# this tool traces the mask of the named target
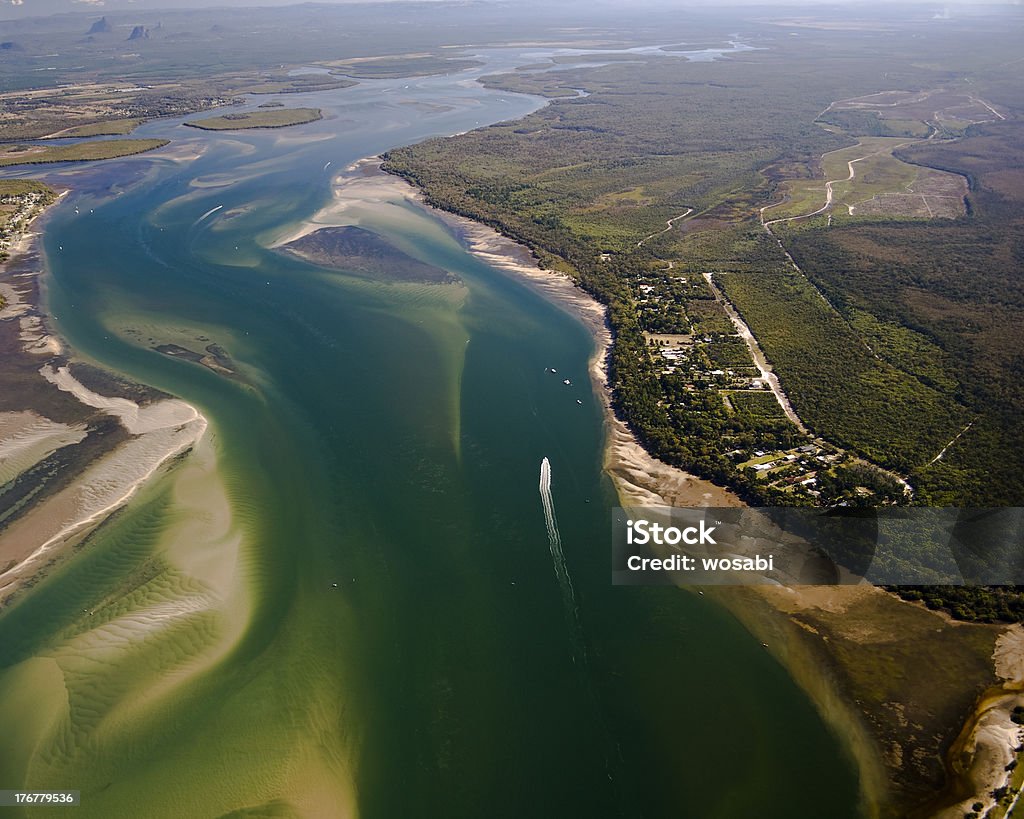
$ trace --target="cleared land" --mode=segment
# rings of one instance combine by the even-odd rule
[[[877,193],[869,199],[850,205],[851,215],[896,217],[901,215],[918,218],[943,218],[952,219],[964,215],[965,197],[968,191],[967,183],[964,177],[929,168],[918,168],[916,177],[907,187],[905,193],[885,192]]]
[[[955,218],[963,215],[968,188],[965,176],[905,160],[903,153],[934,141],[963,136],[967,128],[1005,119],[1003,112],[979,96],[979,89],[962,90],[936,88],[918,91],[889,90],[832,102],[816,121],[832,132],[857,138],[857,144],[823,155],[816,176],[820,181],[783,173],[776,176],[782,201],[764,209],[763,216],[767,222],[826,214],[837,219],[847,216],[898,218]]]
[[[253,81],[256,76],[232,78],[215,77],[203,82],[176,81],[146,84],[123,81],[116,83],[74,81],[60,87],[0,93],[0,137],[7,140],[75,136],[121,135],[130,131],[129,123],[137,123],[153,117],[183,115],[235,102],[230,86]]]
[[[834,102],[821,117],[820,121],[838,126],[844,130],[860,135],[926,137],[930,135],[961,136],[970,125],[1004,118],[999,110],[977,96],[975,91],[940,87],[919,91],[890,90]]]
[[[920,495],[936,505],[1018,505],[1024,493],[1020,418],[1024,415],[1024,399],[1019,376],[1024,360],[1019,331],[1024,318],[1024,289],[1019,274],[1024,258],[1019,236],[1024,222],[1024,186],[1011,171],[1024,161],[1024,129],[1019,122],[999,121],[973,127],[972,135],[958,140],[932,141],[900,150],[903,159],[960,174],[971,179],[970,216],[954,222],[856,219],[826,228],[810,219],[774,227],[801,268],[869,343],[877,355],[967,407],[978,419],[937,461],[928,463],[943,447],[937,448],[913,477]]]
[[[185,126],[207,130],[221,130],[279,128],[316,121],[322,118],[321,109],[317,108],[274,108],[242,113],[228,114],[221,116],[186,122]]]
[[[932,218],[939,217],[954,218],[964,213],[963,197],[967,192],[966,180],[960,176],[930,168],[922,168],[900,161],[893,152],[911,145],[916,141],[890,137],[864,137],[855,145],[825,154],[821,161],[823,179],[815,180],[797,179],[780,182],[781,202],[762,211],[766,222],[808,217],[825,212],[837,218],[845,215]]]

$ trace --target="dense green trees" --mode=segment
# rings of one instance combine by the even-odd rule
[[[1018,502],[1024,497],[1024,450],[1020,438],[1022,356],[1017,332],[1021,299],[1019,221],[1002,226],[985,212],[1009,213],[1007,191],[985,191],[982,178],[1011,160],[1020,143],[1010,124],[972,129],[970,137],[1000,146],[1004,155],[985,164],[978,151],[932,144],[904,158],[968,174],[975,181],[970,218],[953,221],[807,220],[775,231],[807,277],[794,271],[778,242],[760,226],[755,213],[772,199],[772,179],[819,173],[818,157],[847,139],[813,123],[832,100],[878,91],[879,58],[849,44],[836,62],[759,53],[729,63],[689,64],[668,59],[492,78],[492,86],[548,93],[584,88],[588,96],[558,97],[547,107],[519,121],[391,151],[384,166],[423,188],[430,203],[488,224],[532,248],[544,264],[565,270],[607,307],[615,341],[609,360],[614,406],[652,452],[665,460],[733,486],[753,501],[796,501],[769,490],[724,454],[740,447],[783,448],[799,441],[795,429],[777,414],[758,411],[758,398],[724,402],[719,390],[689,383],[653,354],[643,332],[688,334],[715,339],[700,349],[711,367],[739,366],[739,349],[727,339],[734,329],[699,277],[710,271],[753,329],[802,418],[815,433],[911,478],[919,503]],[[884,58],[890,80],[915,89],[941,81],[909,53]],[[886,498],[897,494],[887,481],[835,468],[824,477],[825,497],[848,497],[858,480]],[[691,207],[695,213],[668,232],[658,232]],[[659,299],[647,299],[641,284],[658,282]],[[1016,94],[989,76],[993,93]],[[937,454],[967,427],[968,431],[936,461]]]

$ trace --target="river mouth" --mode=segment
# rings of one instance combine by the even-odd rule
[[[623,589],[610,586],[610,509],[616,501],[601,468],[605,429],[587,373],[594,344],[583,324],[466,252],[436,216],[399,198],[368,199],[342,212],[340,222],[374,233],[420,263],[452,272],[459,283],[380,281],[278,253],[269,246],[332,203],[338,170],[390,147],[524,115],[542,101],[483,89],[469,79],[522,63],[523,54],[488,53],[486,67],[450,77],[372,81],[349,89],[300,95],[294,104],[321,107],[325,119],[279,133],[186,134],[173,121],[145,125],[140,136],[174,134],[177,153],[52,173],[73,188],[47,225],[48,309],[76,354],[192,403],[210,422],[203,444],[164,479],[149,486],[81,551],[0,617],[0,774],[32,788],[80,788],[86,816],[220,815],[248,807],[279,816],[790,816],[796,806],[827,801],[829,816],[856,816],[857,775],[804,696],[754,638],[710,602],[672,589]],[[213,355],[220,371],[180,352]],[[548,494],[537,487],[546,462]]]

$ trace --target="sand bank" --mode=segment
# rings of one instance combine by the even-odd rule
[[[207,421],[195,408],[179,400],[165,400],[144,407],[122,398],[108,398],[91,391],[75,380],[65,366],[55,370],[50,364],[41,369],[41,375],[60,389],[71,393],[85,405],[115,416],[134,437],[94,462],[75,483],[54,494],[17,519],[0,533],[0,556],[15,565],[0,573],[0,596],[6,596],[17,582],[33,574],[49,554],[77,535],[95,526],[132,497],[141,485],[154,475],[163,464],[195,444],[205,432]]]
[[[0,282],[0,292],[4,305],[0,310],[0,320],[17,319],[19,326],[19,338],[25,351],[35,355],[59,355],[62,351],[62,346],[58,340],[46,331],[43,321],[35,312],[35,308],[23,296],[20,290],[9,282]],[[17,244],[23,244],[29,241],[25,236]]]
[[[53,421],[31,411],[0,413],[0,485],[6,484],[62,447],[80,442],[87,436],[85,424],[70,425]]]
[[[166,674],[154,667],[145,685],[137,686],[133,693],[112,706],[107,718],[112,723],[130,724],[141,718],[162,699],[214,664],[236,645],[251,617],[251,604],[242,557],[245,534],[234,518],[217,465],[215,447],[208,435],[194,445],[193,453],[175,472],[172,479],[175,515],[161,531],[159,552],[167,567],[166,574],[129,608],[114,606],[93,611],[78,633],[68,637],[59,650],[64,668],[101,657],[110,658],[125,650],[143,650],[145,645],[161,645],[160,660],[174,667],[176,673]],[[196,627],[188,641],[180,643],[175,635],[184,622]]]
[[[180,164],[190,163],[204,155],[209,147],[209,143],[200,139],[186,140],[175,139],[174,142],[153,152],[152,156],[171,160]]]
[[[62,391],[69,392],[82,403],[116,417],[130,434],[137,435],[186,425],[201,419],[204,429],[206,421],[193,406],[176,399],[166,400],[143,406],[124,398],[102,396],[88,389],[73,377],[66,366],[55,369],[49,364],[40,369],[40,374]]]

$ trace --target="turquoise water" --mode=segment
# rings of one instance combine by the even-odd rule
[[[612,588],[608,523],[614,494],[601,471],[602,419],[586,375],[593,344],[582,324],[466,253],[431,214],[399,202],[369,205],[345,215],[380,233],[417,257],[455,272],[465,283],[457,287],[379,284],[286,258],[264,246],[330,202],[332,178],[350,162],[400,144],[517,117],[537,107],[536,99],[486,91],[468,79],[525,62],[526,55],[493,53],[486,70],[445,77],[368,82],[354,88],[287,98],[288,104],[323,107],[325,120],[280,132],[196,133],[165,120],[138,131],[206,149],[196,160],[169,160],[158,154],[51,174],[74,188],[47,226],[48,303],[61,332],[80,355],[193,403],[210,420],[210,432],[190,460],[144,490],[76,555],[0,618],[0,763],[0,787],[80,788],[82,816],[359,815],[366,817],[594,816],[791,817],[827,802],[830,817],[857,816],[857,774],[804,696],[752,636],[710,602],[670,589]],[[223,346],[238,370],[234,379],[154,351],[162,343]],[[565,566],[553,564],[538,489],[540,463],[547,456]]]

